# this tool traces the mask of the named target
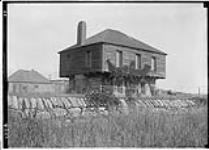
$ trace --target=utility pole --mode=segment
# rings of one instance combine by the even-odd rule
[[[200,97],[200,87],[198,87],[198,94]]]

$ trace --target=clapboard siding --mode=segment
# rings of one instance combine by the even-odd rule
[[[159,53],[150,52],[142,50],[138,50],[127,47],[121,46],[117,46],[109,44],[103,44],[103,66],[102,70],[104,71],[108,71],[107,59],[109,59],[115,66],[116,62],[116,52],[117,50],[122,51],[123,55],[123,65],[128,65],[133,61],[135,61],[135,56],[136,54],[140,54],[141,56],[141,64],[142,68],[143,68],[145,64],[151,65],[151,58],[154,57],[156,58],[156,65],[157,71],[155,72],[150,72],[150,76],[155,76],[161,78],[165,78],[165,73],[166,63],[165,56],[167,55],[157,54]]]
[[[79,47],[79,48],[66,51],[60,53],[60,76],[63,77],[67,77],[71,74],[80,74],[85,73],[91,71],[101,71],[102,67],[102,46],[97,44],[93,45],[83,47]],[[89,69],[86,65],[86,53],[87,51],[91,51],[92,55],[92,67],[90,68]]]
[[[165,60],[166,55],[156,53],[142,50],[139,50],[127,47],[122,46],[110,45],[112,44],[98,43],[100,44],[96,44],[83,47],[79,47],[79,48],[66,51],[63,51],[60,55],[60,76],[63,77],[67,77],[71,74],[81,74],[86,73],[90,71],[92,72],[97,71],[101,72],[108,71],[107,59],[109,59],[115,66],[116,64],[116,51],[122,51],[123,55],[123,65],[130,65],[131,61],[135,61],[135,55],[140,53],[141,57],[141,67],[143,68],[145,64],[151,65],[151,58],[154,57],[156,58],[156,65],[157,71],[151,71],[148,75],[153,76],[160,78],[165,78],[166,70],[166,58]],[[86,67],[86,52],[91,50],[92,54],[92,67],[90,68]]]

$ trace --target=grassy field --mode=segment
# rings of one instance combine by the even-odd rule
[[[17,118],[10,114],[9,117],[9,147],[203,147],[207,142],[207,110],[205,106],[200,108],[192,108],[185,111],[153,111],[149,109],[142,109],[138,110],[133,108],[133,111],[126,115],[113,112],[107,116],[103,115],[84,117],[80,117],[72,119],[49,119],[43,120],[26,118],[28,119]]]

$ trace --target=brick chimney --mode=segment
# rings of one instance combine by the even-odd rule
[[[77,45],[81,45],[84,44],[84,43],[86,39],[86,22],[82,21],[80,21],[78,25],[77,34]]]

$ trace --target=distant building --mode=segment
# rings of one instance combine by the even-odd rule
[[[60,77],[69,77],[70,85],[70,90],[75,91],[79,93],[84,92],[89,89],[100,88],[106,86],[112,87],[114,93],[125,95],[129,85],[135,90],[135,93],[145,95],[153,95],[155,90],[155,83],[157,79],[165,79],[166,63],[166,56],[167,54],[142,42],[116,30],[107,29],[93,36],[86,39],[86,23],[82,21],[78,23],[77,40],[78,43],[59,52],[60,56]],[[116,68],[121,68],[125,66],[129,66],[132,64],[133,69],[139,72],[145,68],[145,66],[149,66],[150,71],[146,75],[145,79],[142,79],[142,74],[130,74],[137,78],[136,82],[133,84],[128,81],[124,79],[122,85],[117,85],[114,80],[109,78],[112,74],[108,61],[112,63]]]
[[[53,85],[54,89],[54,92],[57,93],[68,93],[69,91],[69,80],[50,80]]]
[[[62,81],[56,82],[58,81],[49,80],[38,72],[34,70],[29,70],[31,71],[25,70],[18,70],[10,76],[8,80],[9,84],[9,93],[21,93],[25,94],[32,93],[63,93],[67,90],[65,90],[69,85],[66,86],[66,82],[64,80]],[[68,85],[68,80],[67,83]]]

